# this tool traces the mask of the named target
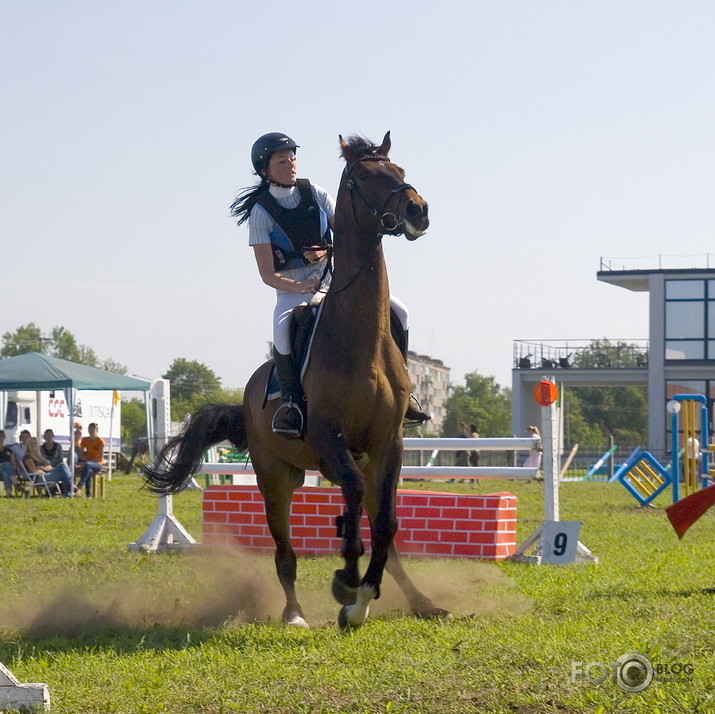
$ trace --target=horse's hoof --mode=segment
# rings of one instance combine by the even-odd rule
[[[436,607],[425,610],[415,611],[413,613],[418,619],[444,619],[449,620],[454,618],[449,611]]]
[[[344,606],[339,610],[338,620],[338,624],[341,630],[344,632],[352,631],[358,629],[363,623],[354,624],[349,621],[348,616],[348,606]]]
[[[339,570],[334,572],[334,578],[332,584],[332,593],[337,602],[342,605],[354,605],[357,599],[357,587],[352,587],[346,584],[343,580],[343,571]]]
[[[295,615],[290,618],[285,620],[284,623],[288,626],[300,628],[305,629],[309,629],[309,625],[301,615]]]

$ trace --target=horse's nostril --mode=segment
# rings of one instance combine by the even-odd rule
[[[411,218],[415,218],[420,217],[423,213],[423,209],[421,205],[411,200],[407,208],[407,215]]]

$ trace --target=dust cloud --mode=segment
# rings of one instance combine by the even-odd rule
[[[252,622],[279,622],[285,602],[283,592],[276,578],[272,557],[251,554],[239,548],[217,549],[205,547],[185,557],[191,559],[187,568],[181,569],[182,574],[170,582],[150,583],[139,581],[140,574],[128,575],[125,582],[93,586],[85,577],[82,584],[49,586],[41,580],[26,585],[27,592],[16,602],[7,602],[0,614],[0,628],[18,632],[27,637],[70,636],[97,633],[109,628],[132,628],[156,625],[173,626],[237,626]],[[509,581],[495,565],[473,560],[406,560],[403,564],[416,586],[438,606],[449,611],[456,617],[508,612],[513,614],[530,610],[530,601],[516,592]],[[299,557],[297,591],[308,623],[312,626],[334,626],[339,607],[330,594],[331,570],[317,578],[314,567],[306,569],[304,559]],[[410,614],[407,602],[392,578],[386,573],[380,598],[371,605],[371,616]],[[310,577],[301,580],[301,569],[310,571]],[[363,571],[367,561],[362,558]]]

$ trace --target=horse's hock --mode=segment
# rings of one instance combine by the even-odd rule
[[[399,528],[395,541],[401,554],[419,557],[450,557],[504,560],[516,551],[516,496],[507,492],[484,495],[473,495],[423,491],[398,490],[396,503]],[[275,546],[266,522],[262,497],[256,486],[218,485],[208,487],[203,493],[203,543],[209,545],[238,545],[244,548],[273,553]],[[333,555],[339,552],[341,541],[337,535],[336,520],[344,511],[344,501],[340,489],[329,487],[303,487],[295,492],[291,508],[291,538],[296,554],[304,556]],[[367,518],[363,515],[361,535],[369,550],[370,532]]]

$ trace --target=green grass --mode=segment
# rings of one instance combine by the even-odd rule
[[[454,620],[421,622],[404,613],[404,601],[389,580],[367,623],[357,632],[342,635],[334,625],[338,607],[329,596],[329,583],[338,558],[299,560],[299,592],[312,630],[294,630],[277,623],[283,604],[270,557],[235,552],[138,554],[126,548],[141,535],[155,515],[156,501],[140,488],[138,477],[119,475],[109,484],[107,500],[0,499],[0,658],[22,682],[46,682],[50,688],[53,712],[91,714],[157,712],[520,712],[714,712],[715,596],[705,590],[715,586],[713,564],[714,514],[708,514],[679,542],[660,508],[640,508],[619,484],[566,483],[561,486],[561,518],[582,521],[581,541],[601,559],[598,565],[540,566],[460,560],[409,560],[408,571],[437,604],[452,609]],[[694,669],[690,680],[656,682],[641,693],[627,694],[610,680],[598,685],[572,675],[572,663],[611,662],[630,651],[645,654],[657,665],[688,664]],[[519,543],[538,527],[543,512],[540,484],[486,481],[476,485],[426,484],[427,488],[480,493],[509,490],[519,498]],[[184,526],[200,540],[200,493],[188,492],[174,498],[175,513]]]

